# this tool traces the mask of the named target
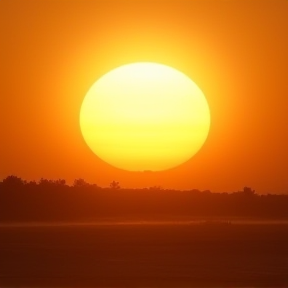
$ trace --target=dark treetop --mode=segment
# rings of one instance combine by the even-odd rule
[[[102,188],[95,184],[90,184],[81,179],[76,179],[72,186],[67,185],[65,180],[61,179],[55,181],[42,179],[37,183],[33,181],[27,182],[16,176],[9,176],[0,183],[0,222],[55,221],[96,221],[106,219],[155,220],[172,220],[209,217],[240,217],[264,220],[288,220],[288,195],[277,195],[273,194],[259,195],[249,187],[244,187],[243,191],[228,193],[212,193],[208,191],[190,190],[181,191],[164,189],[158,186],[140,189],[127,189],[121,188],[119,182],[113,181],[108,188]]]

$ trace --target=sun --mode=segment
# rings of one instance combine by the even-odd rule
[[[181,72],[171,67],[156,63],[143,62],[130,64],[119,67],[107,73],[94,83],[83,100],[80,113],[80,125],[83,136],[90,149],[101,159],[115,167],[131,171],[159,171],[169,169],[184,163],[196,154],[204,143],[208,135],[210,126],[210,113],[207,101],[202,91],[190,78]]]

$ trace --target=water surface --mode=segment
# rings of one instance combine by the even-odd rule
[[[71,224],[63,223],[57,224],[47,223],[43,225],[39,223],[4,225],[0,225],[0,287],[178,287],[288,287],[288,225],[284,223],[261,223],[253,222],[249,224],[240,222],[230,223],[192,221],[146,222],[105,221],[100,223],[77,223]]]

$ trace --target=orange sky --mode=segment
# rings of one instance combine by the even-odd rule
[[[112,180],[118,180],[123,187],[140,187],[160,185],[166,188],[187,189],[191,188],[206,189],[213,191],[237,191],[247,184],[260,193],[288,193],[288,0],[174,0],[168,1],[108,0],[0,0],[0,71],[1,75],[0,96],[0,179],[13,173],[27,180],[46,178],[64,178],[70,181],[79,177],[102,186],[108,186]],[[206,95],[211,111],[211,129],[207,141],[199,153],[186,163],[168,171],[153,173],[128,172],[111,167],[96,157],[84,142],[79,125],[80,105],[89,88],[103,74],[121,65],[138,61],[150,61],[169,65],[183,72],[193,79]]]

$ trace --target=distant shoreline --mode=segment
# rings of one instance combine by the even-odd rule
[[[288,225],[288,220],[271,220],[249,219],[235,219],[224,221],[226,220],[161,220],[116,220],[118,219],[113,220],[109,220],[89,221],[64,221],[66,222],[58,221],[42,221],[34,222],[36,221],[16,222],[0,222],[0,227],[47,227],[51,226],[55,227],[82,226],[171,226],[175,226],[179,225],[184,226],[194,225],[209,226],[218,226],[241,225]]]
[[[246,221],[288,221],[288,195],[259,195],[251,187],[244,187],[242,191],[230,193],[213,193],[209,191],[202,191],[195,189],[187,191],[168,190],[158,186],[140,189],[129,189],[121,188],[118,182],[113,181],[109,188],[101,188],[96,185],[87,183],[82,179],[75,180],[74,186],[67,186],[65,180],[54,181],[43,179],[38,183],[34,182],[27,182],[16,176],[9,176],[0,183],[0,223],[75,223],[82,222],[86,223],[97,222],[143,222],[192,221],[228,221],[233,222]]]

